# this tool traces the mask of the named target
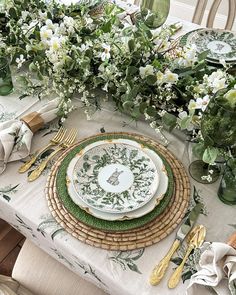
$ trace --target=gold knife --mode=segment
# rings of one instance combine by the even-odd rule
[[[178,284],[181,278],[182,272],[185,264],[187,260],[193,249],[198,248],[201,246],[205,239],[206,233],[206,228],[202,225],[198,225],[194,227],[190,234],[192,236],[189,242],[188,248],[183,259],[181,263],[176,269],[173,273],[169,280],[168,285],[169,288],[171,289],[175,288]]]
[[[191,211],[187,217],[185,218],[176,235],[175,241],[174,242],[166,255],[160,262],[158,265],[156,265],[152,271],[149,281],[151,285],[155,285],[159,284],[159,283],[165,274],[172,256],[179,247],[181,243],[185,238],[189,232],[192,228],[198,217],[202,208],[202,204],[198,203]]]

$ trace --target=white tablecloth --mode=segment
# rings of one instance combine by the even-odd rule
[[[44,189],[49,168],[39,179],[32,183],[28,183],[25,173],[20,175],[17,171],[22,163],[18,162],[9,163],[5,173],[0,176],[0,217],[8,222],[14,227],[48,253],[73,271],[89,280],[112,295],[154,295],[159,294],[184,295],[190,275],[195,271],[195,263],[196,255],[190,258],[184,270],[184,277],[185,283],[181,282],[176,289],[169,290],[167,286],[167,279],[183,254],[183,249],[179,250],[169,268],[166,278],[156,287],[149,285],[148,279],[153,266],[163,257],[174,240],[176,231],[159,243],[144,249],[125,252],[117,252],[107,251],[89,246],[75,239],[58,225],[50,214],[44,194]],[[211,185],[202,185],[193,181],[201,197],[201,201],[205,204],[204,213],[199,216],[198,223],[204,224],[207,229],[206,241],[225,241],[236,229],[236,207],[224,205],[217,197],[218,182]],[[144,122],[132,123],[128,117],[117,112],[113,112],[112,103],[109,108],[96,112],[91,120],[87,121],[83,110],[79,108],[71,114],[65,124],[66,128],[78,127],[78,140],[99,132],[102,127],[108,132],[117,131],[131,131],[146,135],[160,141],[160,137]],[[11,96],[0,97],[0,121],[19,116],[24,113],[37,109],[42,102],[38,102],[36,98],[26,98],[20,101],[14,92]],[[189,162],[184,141],[175,134],[164,133],[170,143],[168,147],[188,168]],[[32,152],[45,145],[53,135],[58,128],[57,121],[38,133],[33,140]],[[194,29],[196,25],[184,22],[184,29],[181,33]],[[170,17],[168,21],[172,23],[179,20]]]

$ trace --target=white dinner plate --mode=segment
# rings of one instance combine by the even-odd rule
[[[112,140],[101,140],[88,145],[79,153],[73,158],[68,167],[67,174],[67,184],[68,192],[73,202],[92,215],[98,218],[108,220],[119,220],[130,219],[140,217],[148,213],[154,209],[163,197],[165,195],[168,185],[168,177],[165,168],[161,159],[155,152],[148,148],[132,140],[122,139],[116,139]],[[153,161],[159,177],[159,184],[152,198],[145,204],[139,208],[133,211],[116,213],[110,212],[106,212],[102,210],[95,208],[89,204],[86,203],[78,194],[73,183],[75,167],[79,159],[81,159],[83,155],[86,155],[87,151],[92,150],[96,147],[97,148],[111,143],[114,144],[123,144],[131,146],[134,148],[141,149],[143,153]]]

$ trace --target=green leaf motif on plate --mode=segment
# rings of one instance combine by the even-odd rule
[[[151,196],[151,192],[150,188],[155,178],[156,171],[150,162],[150,158],[146,157],[137,149],[133,149],[121,144],[109,144],[104,147],[100,148],[90,155],[90,153],[84,155],[82,164],[79,164],[75,180],[77,191],[88,204],[100,209],[104,208],[113,210],[121,211],[125,209],[131,210],[135,208],[137,205],[142,204]],[[112,164],[119,164],[129,168],[133,175],[134,179],[132,185],[127,189],[118,193],[116,192],[107,191],[101,187],[98,180],[99,174],[101,169]],[[107,182],[111,181],[112,185],[112,176],[118,184],[119,175],[123,172],[116,170],[109,178]]]

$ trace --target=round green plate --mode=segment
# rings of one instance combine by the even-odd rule
[[[195,30],[188,32],[182,36],[180,37],[179,44],[180,46],[184,46],[187,45],[188,37],[195,32],[200,31],[198,30],[203,30],[201,29],[195,29]]]
[[[197,29],[196,29],[192,31],[188,32],[182,36],[180,37],[179,41],[179,45],[183,47],[187,45],[189,36],[194,33],[203,29],[201,28]],[[220,62],[209,57],[207,57],[206,60],[210,65],[211,63],[211,66],[218,68],[216,67],[222,64]],[[235,63],[225,62],[228,64],[232,64],[232,65]]]
[[[174,191],[174,178],[172,170],[169,164],[156,148],[150,145],[145,142],[130,135],[116,135],[118,134],[110,135],[112,134],[106,135],[105,134],[83,141],[71,151],[68,154],[63,160],[58,170],[56,181],[57,193],[59,198],[67,210],[71,214],[80,221],[87,225],[100,230],[109,231],[117,231],[130,230],[144,225],[151,221],[155,218],[162,213],[167,206],[170,201]],[[73,202],[69,195],[67,191],[66,178],[67,169],[70,162],[74,157],[78,153],[83,149],[89,144],[95,142],[99,140],[106,140],[117,139],[119,138],[130,139],[135,141],[146,146],[156,152],[161,158],[165,166],[168,175],[169,181],[168,188],[166,193],[164,197],[159,204],[154,210],[147,214],[141,217],[135,219],[120,221],[108,221],[97,218],[89,214]]]

